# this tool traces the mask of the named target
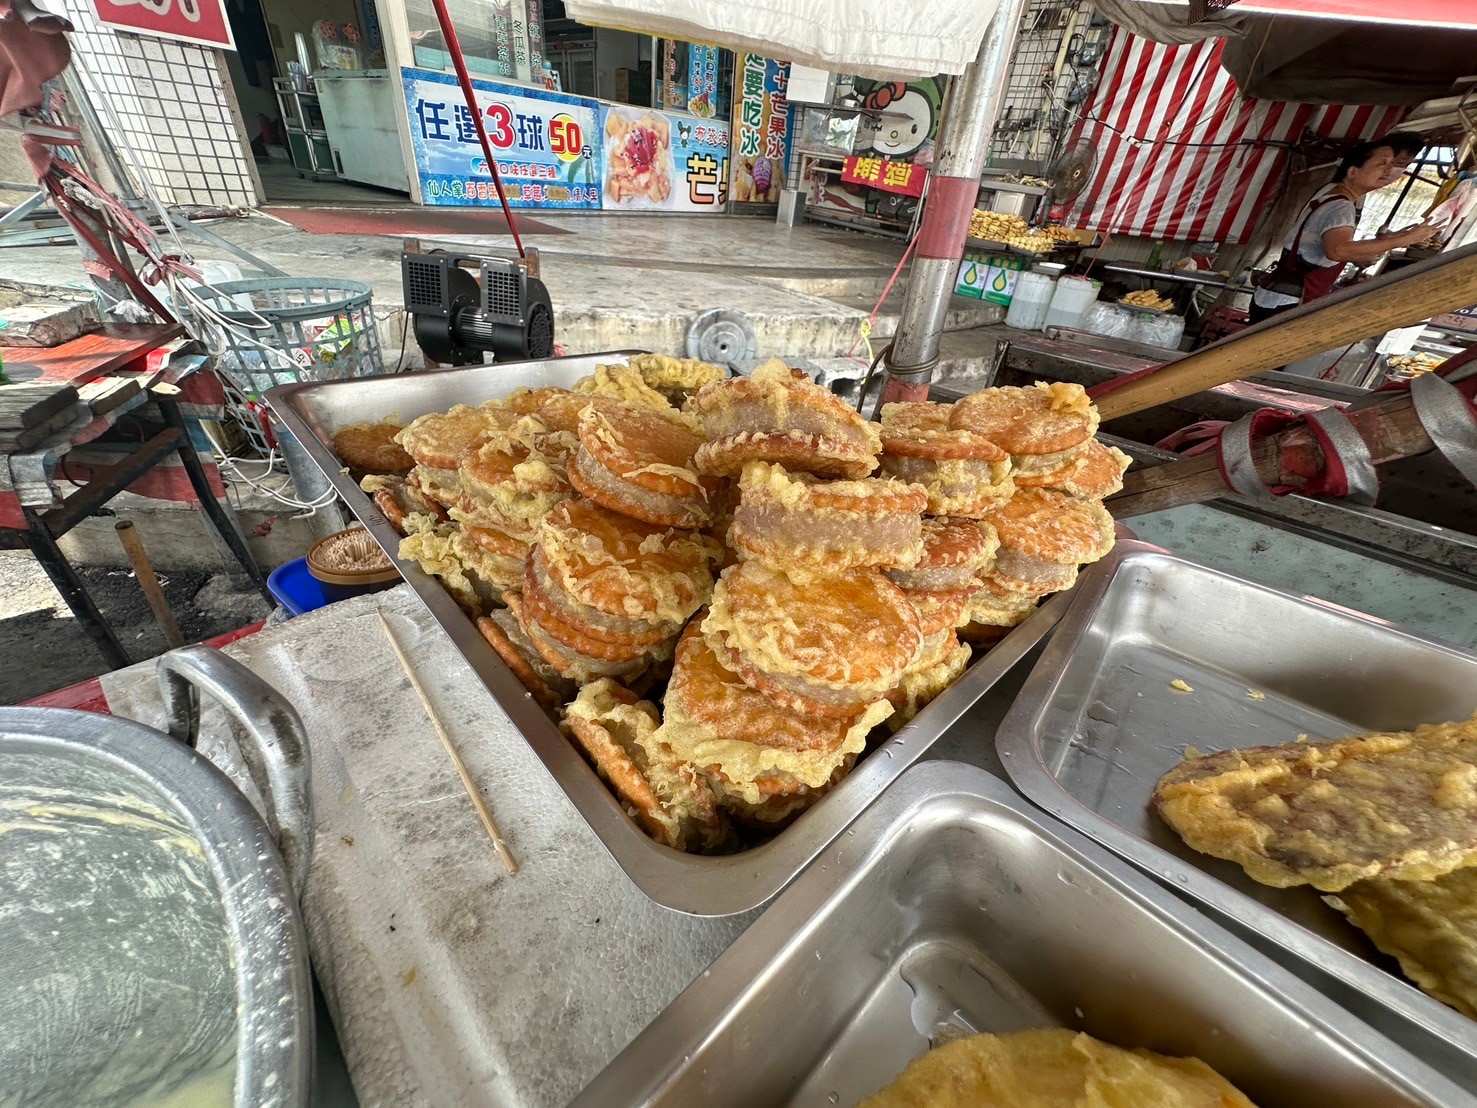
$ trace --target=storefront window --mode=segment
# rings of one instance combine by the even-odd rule
[[[447,5],[471,76],[490,79],[508,79],[530,84],[550,86],[555,82],[545,57],[542,0],[447,0]],[[449,72],[454,68],[430,0],[406,0],[406,14],[416,67]]]
[[[734,59],[732,52],[715,47],[662,38],[657,55],[660,62],[656,75],[656,105],[667,111],[684,112],[706,119],[728,119]]]

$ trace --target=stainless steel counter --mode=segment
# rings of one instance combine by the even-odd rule
[[[310,947],[360,1100],[364,1104],[563,1106],[754,920],[755,914],[704,921],[656,907],[630,884],[477,678],[406,587],[298,618],[226,648],[293,701],[311,737],[318,849],[305,900]],[[1472,647],[1477,632],[1462,615],[1477,609],[1477,590],[1372,559],[1227,512],[1196,506],[1141,521],[1140,535],[1194,559],[1284,588],[1311,593]],[[513,878],[504,874],[440,746],[378,628],[374,609],[384,606],[524,868]],[[958,720],[929,753],[999,771],[994,733],[1030,663],[1029,659]],[[150,667],[133,667],[102,679],[113,710],[151,724],[160,716]],[[226,721],[208,713],[202,747],[234,760]],[[1336,985],[1299,966],[1319,988],[1338,996]]]

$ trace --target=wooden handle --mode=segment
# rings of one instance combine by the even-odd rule
[[[1192,503],[1199,503],[1231,494],[1221,474],[1217,454],[1213,452],[1186,459],[1128,472],[1122,490],[1107,501],[1107,507],[1118,520]],[[1434,445],[1420,422],[1409,393],[1399,393],[1371,406],[1348,410],[1346,414],[1369,449],[1372,462],[1377,466],[1425,453]],[[1317,442],[1305,428],[1295,427],[1252,443],[1252,461],[1265,484],[1299,487],[1324,469],[1325,459]]]
[[[1474,244],[1289,310],[1195,352],[1155,372],[1103,395],[1096,403],[1104,421],[1164,404],[1230,381],[1241,379],[1400,327],[1412,325],[1441,313],[1477,304],[1477,248]]]

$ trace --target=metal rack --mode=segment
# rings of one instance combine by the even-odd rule
[[[290,155],[299,176],[317,181],[337,179],[333,155],[318,96],[314,88],[301,89],[290,76],[273,79],[273,86],[283,121]]]

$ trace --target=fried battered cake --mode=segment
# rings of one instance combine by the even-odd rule
[[[1094,439],[1083,454],[1058,470],[1032,476],[1016,476],[1016,484],[1022,488],[1038,488],[1058,491],[1077,498],[1102,501],[1123,488],[1123,475],[1132,463],[1130,456],[1115,448],[1108,447]]]
[[[938,645],[931,649],[927,646],[920,652],[921,658],[906,670],[899,683],[886,697],[895,710],[886,722],[894,733],[910,722],[929,703],[944,691],[967,669],[972,656],[970,647],[960,642],[951,626],[937,635]]]
[[[1058,583],[1071,568],[1100,559],[1111,550],[1115,536],[1113,519],[1099,503],[1072,498],[1062,493],[1040,490],[1022,490],[1004,505],[987,514],[986,519],[996,530],[1001,541],[993,574],[1023,587],[1021,591],[1043,593],[1064,587]]]
[[[794,373],[777,359],[758,367],[751,376],[734,378],[703,387],[691,400],[691,411],[701,419],[708,441],[696,454],[697,467],[705,473],[735,475],[750,461],[766,461],[784,466],[787,470],[831,478],[854,479],[865,477],[875,469],[881,446],[876,429],[831,392]]]
[[[721,367],[692,358],[678,358],[656,353],[635,354],[628,358],[628,365],[640,374],[645,384],[674,403],[708,385],[728,378],[729,372]]]
[[[928,512],[933,515],[977,517],[1007,500],[1015,491],[1009,454],[997,444],[974,432],[938,425],[947,417],[948,405],[915,403],[885,405],[879,434],[882,442],[881,468],[884,473],[923,485],[928,494]]]
[[[973,432],[995,443],[1011,455],[1014,474],[1021,478],[1059,470],[1086,451],[1100,420],[1083,387],[1077,384],[1037,382],[1034,386],[987,388],[963,398],[954,405],[950,425],[953,429]]]
[[[894,583],[907,590],[942,592],[978,589],[980,575],[993,567],[999,546],[999,537],[991,525],[982,521],[954,518],[930,518],[922,522],[923,554],[910,568],[896,565],[883,571]]]
[[[1377,948],[1398,960],[1404,973],[1427,993],[1473,1019],[1477,1019],[1477,868],[1468,866],[1428,881],[1391,880],[1380,878],[1357,882],[1336,895],[1325,898],[1365,932]]]
[[[570,485],[540,452],[520,441],[494,434],[490,439],[465,457],[459,469],[460,494],[455,507],[450,510],[451,517],[466,525],[500,531],[527,542],[534,538],[540,520],[559,503],[573,495]]]
[[[425,573],[436,577],[462,608],[474,618],[482,613],[485,601],[476,584],[468,575],[456,549],[459,529],[452,525],[438,524],[431,516],[413,515],[406,518],[407,533],[399,545],[398,556],[401,561],[414,561]]]
[[[599,365],[592,374],[575,383],[573,391],[577,394],[609,398],[660,411],[674,411],[667,398],[647,384],[642,373],[634,367],[622,365]]]
[[[800,797],[830,784],[838,771],[864,749],[868,733],[891,713],[891,705],[880,699],[843,718],[831,718],[797,713],[777,705],[773,698],[751,687],[717,658],[696,620],[688,626],[679,643],[664,704],[664,718],[655,740],[673,755],[701,768],[726,806],[747,805],[757,809],[780,797]]]
[[[789,566],[811,565],[830,571],[868,565],[911,566],[923,553],[921,514],[928,502],[923,488],[897,481],[871,478],[827,482],[806,474],[789,474],[782,466],[753,461],[744,467],[739,487],[739,502],[727,537],[739,556],[765,559]]]
[[[1034,598],[1013,593],[1004,595],[997,591],[987,578],[986,585],[969,600],[960,619],[959,638],[974,645],[987,646],[999,641],[1009,630],[1022,623],[1034,613],[1037,603]]]
[[[389,475],[405,475],[415,463],[408,453],[394,440],[403,428],[393,420],[347,426],[333,433],[334,452],[350,470],[366,474]]]
[[[653,739],[661,719],[657,707],[607,679],[584,686],[564,716],[571,735],[598,772],[610,785],[627,812],[653,839],[681,852],[711,849],[722,843],[726,831],[714,795],[704,779],[691,765],[670,755]]]
[[[574,683],[561,675],[540,656],[521,628],[512,612],[505,608],[500,608],[487,616],[477,618],[476,625],[483,637],[540,705],[550,712],[560,710],[566,701],[577,693]]]
[[[606,677],[621,679],[633,678],[645,671],[660,653],[660,648],[653,648],[652,653],[640,653],[633,657],[616,660],[592,656],[564,644],[552,637],[524,602],[521,592],[511,590],[504,592],[502,600],[537,653],[556,673],[579,686]]]
[[[522,417],[511,409],[499,406],[472,407],[457,404],[447,412],[427,414],[415,420],[395,436],[395,440],[416,463],[422,489],[429,495],[448,507],[457,505],[460,494],[460,468],[463,461],[493,433],[510,429]]]
[[[1252,1102],[1199,1058],[1173,1058],[1141,1049],[1125,1050],[1068,1029],[1036,1029],[999,1035],[982,1034],[956,1040],[914,1059],[892,1085],[862,1102],[857,1108],[1253,1108]]]
[[[1276,888],[1307,884],[1326,892],[1338,892],[1355,883],[1377,877],[1402,881],[1429,880],[1477,862],[1477,718],[1466,721],[1423,725],[1410,732],[1362,734],[1341,740],[1234,749],[1186,760],[1161,778],[1152,797],[1159,814],[1193,849],[1240,864],[1253,879]]]
[[[702,626],[707,642],[722,663],[776,703],[799,713],[849,718],[893,688],[916,657],[923,640],[917,616],[902,591],[875,570],[866,568],[798,580],[772,564],[750,559],[726,570],[714,590],[710,611]]]
[[[403,536],[408,533],[407,518],[414,515],[429,515],[439,522],[445,522],[449,517],[441,504],[422,493],[417,482],[392,476],[372,475],[361,479],[360,488],[370,495],[376,506],[395,530]]]
[[[692,457],[705,441],[674,413],[668,415],[646,407],[620,402],[587,410],[582,413],[578,429],[580,447],[568,476],[583,496],[611,510],[652,524],[699,529],[712,522],[713,498],[727,484],[724,479],[696,473]]]
[[[708,600],[713,587],[711,567],[720,555],[718,544],[708,536],[647,524],[609,511],[584,499],[562,502],[541,523],[536,547],[541,571],[556,591],[572,602],[617,619],[671,626],[673,635]]]
[[[500,601],[501,594],[506,590],[519,588],[524,576],[524,569],[529,547],[527,543],[498,530],[464,526],[453,536],[451,549],[476,589],[486,608]]]

